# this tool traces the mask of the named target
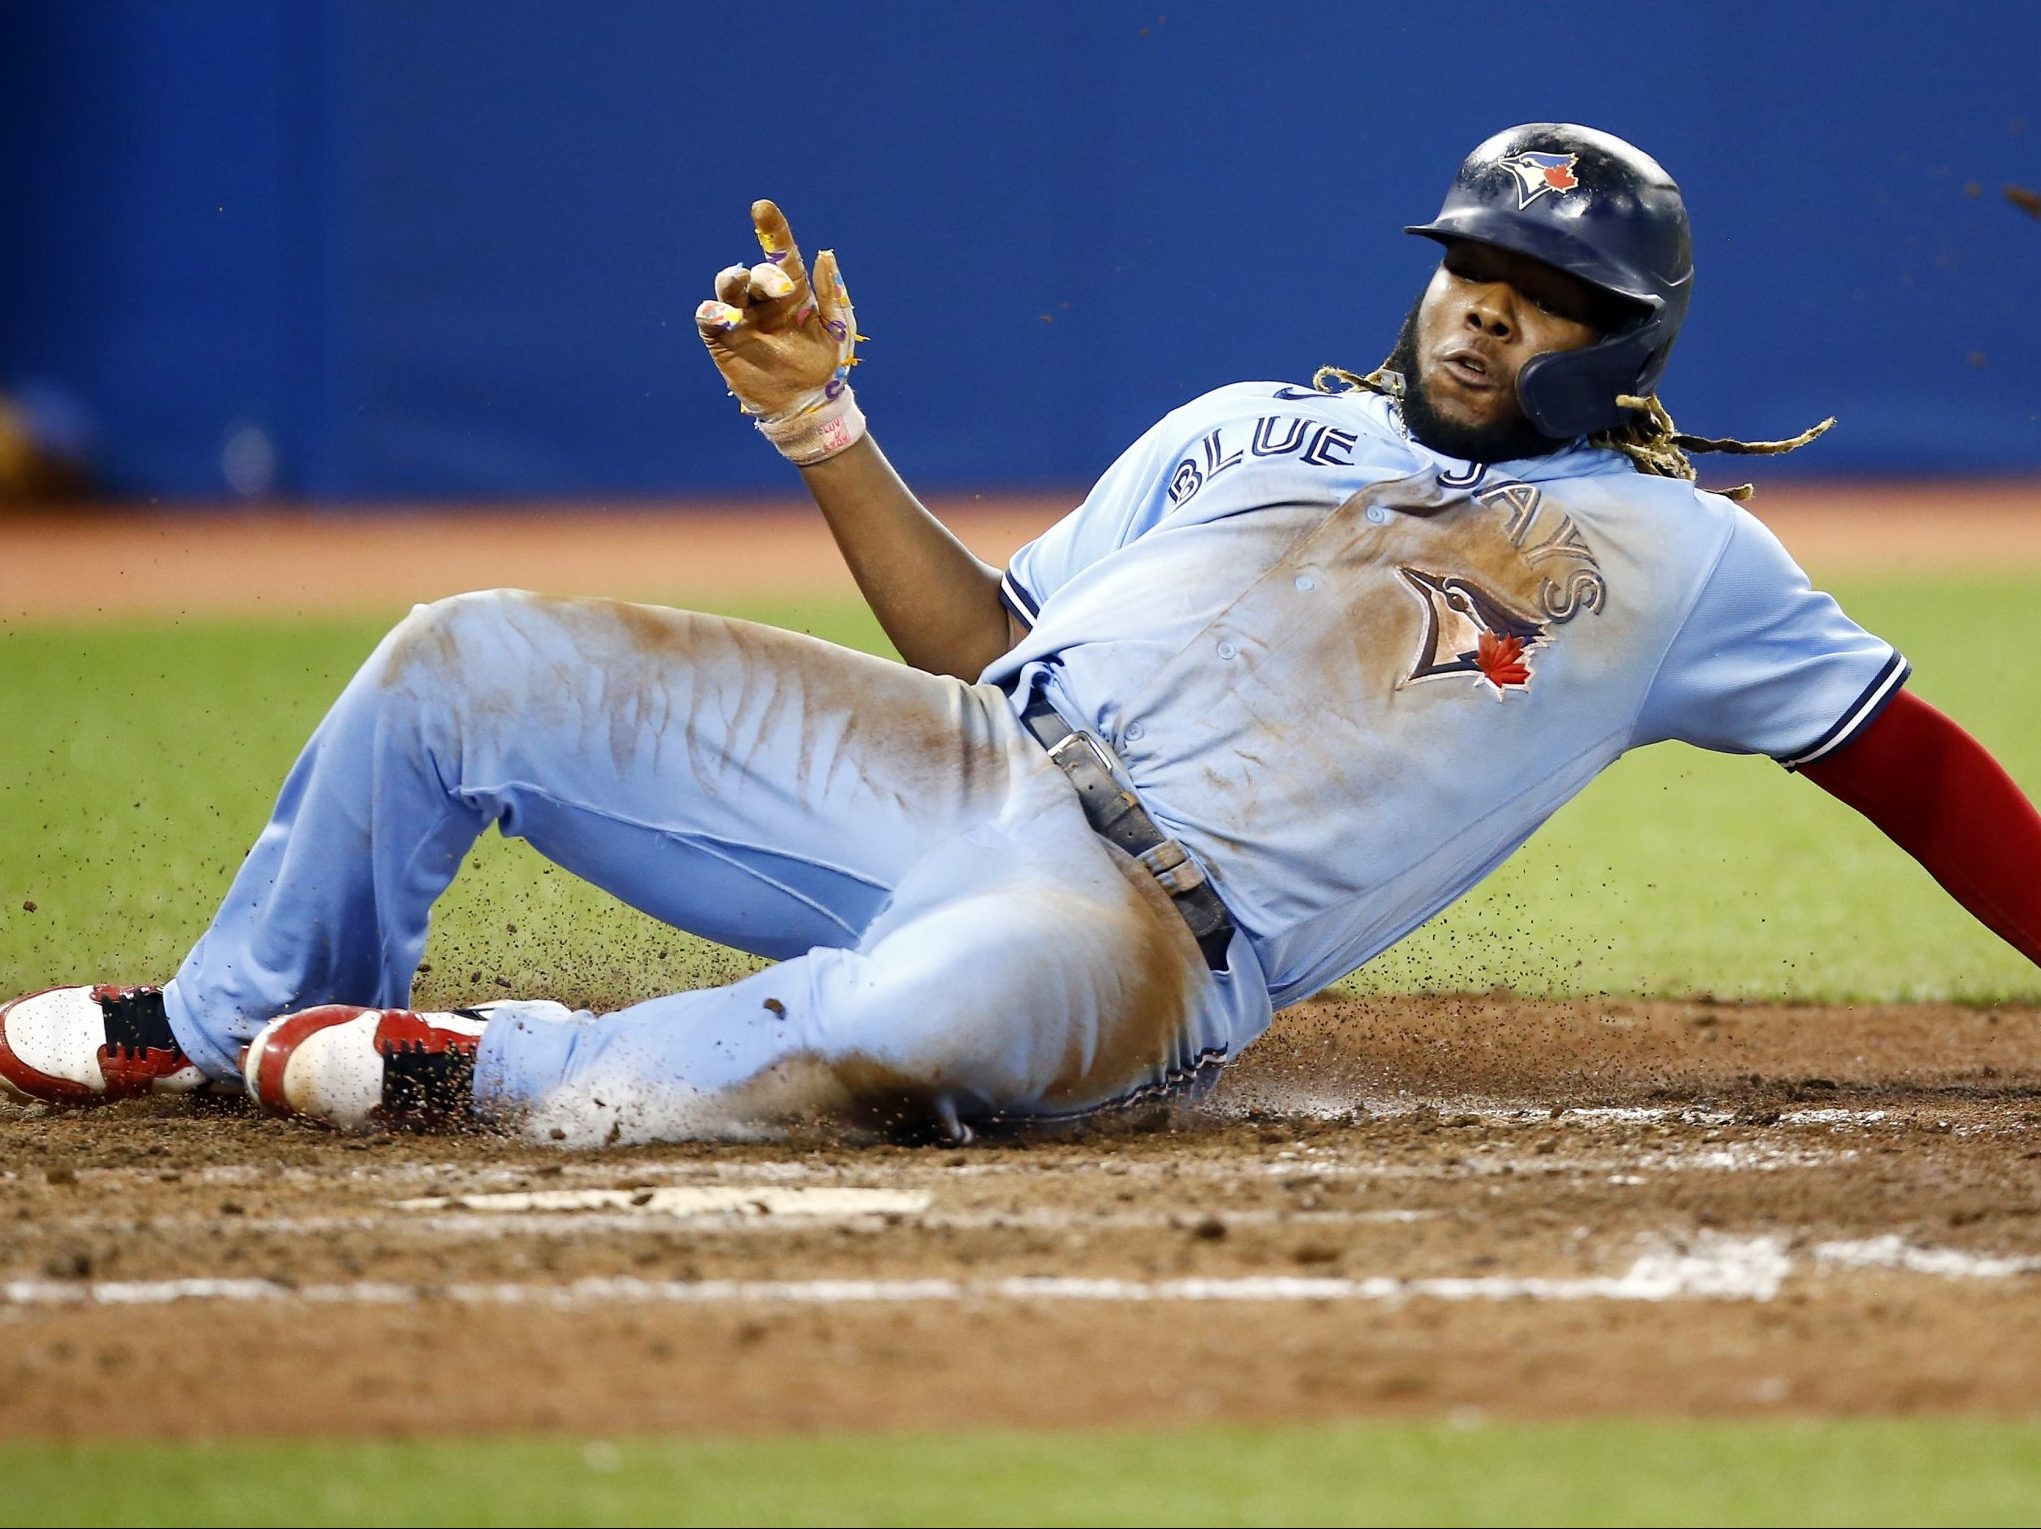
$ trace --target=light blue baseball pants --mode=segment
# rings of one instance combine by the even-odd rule
[[[187,1054],[213,1077],[233,1077],[239,1048],[271,1017],[319,1003],[406,1007],[434,902],[489,823],[656,919],[781,963],[724,988],[682,992],[599,1017],[542,1001],[499,1006],[483,1038],[476,1071],[479,1108],[568,1145],[756,1135],[807,1120],[951,1133],[985,1120],[1071,1118],[1191,1082],[1268,1024],[1267,991],[1241,938],[1229,973],[1211,974],[1176,910],[1146,874],[1090,831],[1071,787],[1019,723],[1010,697],[765,626],[653,607],[495,591],[420,606],[376,650],[314,733],[214,922],[165,990],[171,1024]]]

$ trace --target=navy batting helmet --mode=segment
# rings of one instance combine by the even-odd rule
[[[1516,382],[1520,404],[1535,429],[1558,440],[1616,427],[1625,421],[1616,396],[1650,394],[1662,372],[1690,302],[1693,276],[1689,223],[1679,187],[1655,161],[1624,140],[1580,125],[1542,123],[1512,127],[1480,144],[1464,162],[1437,218],[1406,230],[1444,242],[1462,239],[1507,249],[1547,263],[1623,301],[1632,315],[1592,346],[1538,356],[1523,367]]]

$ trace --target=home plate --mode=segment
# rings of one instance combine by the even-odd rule
[[[465,1211],[506,1214],[585,1211],[620,1211],[681,1218],[716,1216],[761,1217],[850,1218],[883,1215],[917,1215],[929,1207],[928,1193],[841,1187],[717,1186],[484,1193],[416,1198],[396,1202],[398,1209],[421,1211]]]

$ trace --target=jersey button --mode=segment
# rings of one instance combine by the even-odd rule
[[[1137,742],[1145,736],[1145,725],[1138,721],[1127,724],[1122,735],[1126,742]]]
[[[1216,653],[1221,660],[1231,661],[1237,657],[1237,649],[1231,641],[1221,640],[1216,647]]]
[[[1298,575],[1294,581],[1295,588],[1302,592],[1311,592],[1317,587],[1316,580],[1308,575]]]

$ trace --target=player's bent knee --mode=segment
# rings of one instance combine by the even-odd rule
[[[422,676],[441,682],[466,669],[476,649],[496,649],[491,639],[511,623],[517,613],[535,597],[518,589],[492,589],[462,593],[415,606],[387,637],[382,647],[383,668],[381,683],[392,691]]]

